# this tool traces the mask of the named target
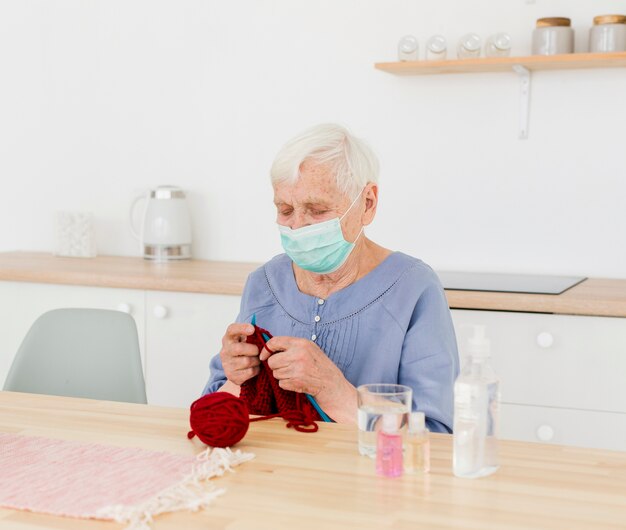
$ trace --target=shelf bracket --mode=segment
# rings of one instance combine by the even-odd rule
[[[519,139],[528,139],[528,134],[529,113],[530,105],[530,71],[525,67],[521,65],[513,65],[513,69],[518,75],[520,82],[520,107],[519,130]]]

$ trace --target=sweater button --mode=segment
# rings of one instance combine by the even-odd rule
[[[316,315],[314,319],[316,321],[314,322],[319,322],[321,319],[322,318],[318,315]]]

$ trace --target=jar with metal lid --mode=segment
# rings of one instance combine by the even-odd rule
[[[418,41],[416,37],[412,35],[405,35],[399,40],[398,45],[398,61],[418,61],[419,46]]]
[[[509,34],[502,32],[490,36],[487,40],[485,46],[485,55],[488,57],[505,57],[510,55],[511,51],[511,38]]]
[[[626,15],[604,15],[594,17],[593,22],[594,24],[590,31],[590,51],[600,53],[626,51]]]
[[[571,19],[562,17],[553,17],[551,18],[541,18],[537,20],[536,27],[533,32],[532,41],[532,53],[535,55],[553,55],[570,53],[574,53],[574,32],[571,26]]]
[[[445,37],[442,35],[437,34],[430,37],[426,42],[425,60],[445,60],[447,55],[447,43]]]
[[[457,47],[457,57],[460,59],[478,58],[480,56],[482,44],[480,37],[474,33],[469,33],[462,36],[459,41]]]

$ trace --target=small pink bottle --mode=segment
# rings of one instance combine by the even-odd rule
[[[389,477],[397,477],[402,475],[403,471],[403,444],[402,435],[398,430],[398,415],[394,414],[382,414],[382,427],[378,432],[377,439],[376,462],[376,470],[378,475]]]

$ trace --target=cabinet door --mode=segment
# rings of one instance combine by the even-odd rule
[[[209,362],[213,355],[219,354],[222,337],[227,326],[235,320],[239,311],[240,296],[150,291],[146,294],[146,336],[147,356],[146,377],[148,401],[151,404],[186,408],[200,396],[209,376]]]
[[[60,285],[20,282],[2,282],[0,284],[0,387],[4,384],[5,379],[16,352],[30,327],[39,316],[49,310],[61,308],[92,308],[120,310],[131,314],[136,321],[144,369],[145,372],[144,323],[144,292],[136,290]]]
[[[502,439],[508,439],[602,449],[626,451],[626,414],[587,411],[518,405],[503,404],[501,411],[501,435]]]
[[[501,381],[502,401],[508,403],[622,413],[626,412],[626,318],[618,318],[555,315],[505,312],[454,310],[453,315],[461,356],[467,351],[467,340],[472,331],[466,324],[482,324],[486,326],[486,334],[491,341],[492,364]]]

